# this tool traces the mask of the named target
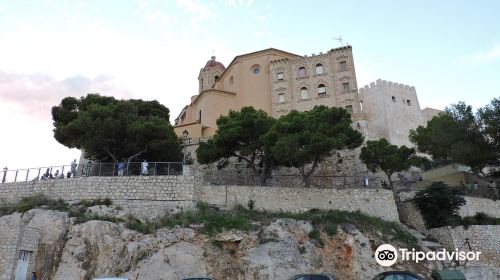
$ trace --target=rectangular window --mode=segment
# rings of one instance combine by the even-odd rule
[[[347,106],[345,107],[348,113],[352,115],[353,111],[353,109],[352,105]]]
[[[344,83],[342,84],[343,86],[343,91],[349,91],[349,82]]]
[[[316,66],[316,74],[318,75],[322,75],[324,73],[323,66],[319,64]]]
[[[410,106],[411,106],[411,101],[410,100],[406,100],[407,105]]]
[[[277,73],[277,80],[281,81],[282,80],[284,79],[284,75],[283,72],[279,72],[281,73]]]
[[[285,101],[285,97],[284,93],[282,93],[278,95],[278,102],[280,103],[284,103]]]
[[[300,92],[301,96],[301,98],[302,100],[310,98],[308,96],[308,92],[306,88],[302,88]]]
[[[395,103],[396,103],[396,99],[393,95],[392,97],[392,101]]]
[[[347,66],[346,61],[342,61],[341,63],[340,61],[340,69],[341,71],[345,71],[347,70]]]

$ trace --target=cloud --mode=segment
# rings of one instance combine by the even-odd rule
[[[466,56],[460,57],[459,59],[459,63],[473,62],[474,63],[487,63],[500,59],[500,44],[495,44],[491,49],[486,51],[482,51]]]
[[[95,78],[90,78],[79,76],[70,77],[60,81],[58,81],[46,75],[36,74],[29,75],[0,72],[0,101],[5,104],[9,104],[9,108],[18,109],[29,115],[38,119],[45,119],[50,118],[50,113],[51,107],[57,105],[64,97],[71,96],[78,97],[86,95],[88,93],[100,93],[104,95],[112,95],[118,98],[126,98],[132,95],[126,90],[119,88],[114,84],[114,78],[107,76],[99,76]]]

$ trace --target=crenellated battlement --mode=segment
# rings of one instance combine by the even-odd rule
[[[329,52],[345,52],[350,51],[352,50],[352,46],[351,45],[347,45],[347,46],[340,47],[331,49]]]
[[[329,54],[327,53],[320,52],[319,54],[313,53],[310,56],[306,55],[305,55],[294,60],[294,62],[299,63],[306,63],[312,61],[316,61],[320,59],[328,57]]]
[[[406,90],[413,92],[417,91],[416,90],[414,86],[407,85],[400,83],[384,80],[379,79],[375,81],[377,82],[372,82],[368,85],[366,85],[358,90],[361,95],[365,90],[368,90],[381,87],[398,88]]]

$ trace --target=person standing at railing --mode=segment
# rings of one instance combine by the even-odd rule
[[[141,175],[145,175],[144,176],[148,175],[148,171],[149,165],[145,159],[143,163],[142,161],[141,168]]]
[[[3,169],[3,174],[2,183],[5,183],[6,181],[6,177],[8,169],[9,168],[5,167]]]
[[[76,177],[76,172],[77,166],[76,159],[74,159],[71,163],[70,165],[71,169],[71,173],[73,177]]]
[[[124,172],[126,168],[125,162],[122,159],[118,164],[118,176],[124,176]]]
[[[92,162],[89,160],[86,167],[86,174],[87,178],[89,176],[91,176],[91,170]]]

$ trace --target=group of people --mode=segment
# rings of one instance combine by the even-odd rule
[[[126,168],[126,164],[123,160],[119,162],[118,162],[117,166],[118,172],[118,176],[124,176],[124,175]],[[147,176],[149,173],[149,165],[146,159],[141,164],[141,170],[140,175]]]
[[[40,180],[56,179],[60,179],[65,178],[65,175],[62,170],[60,173],[59,168],[53,175],[52,172],[52,168],[47,168],[45,173],[41,176]],[[78,165],[75,158],[71,163],[70,166],[70,170],[66,173],[66,178],[76,177],[76,173],[77,165]]]

